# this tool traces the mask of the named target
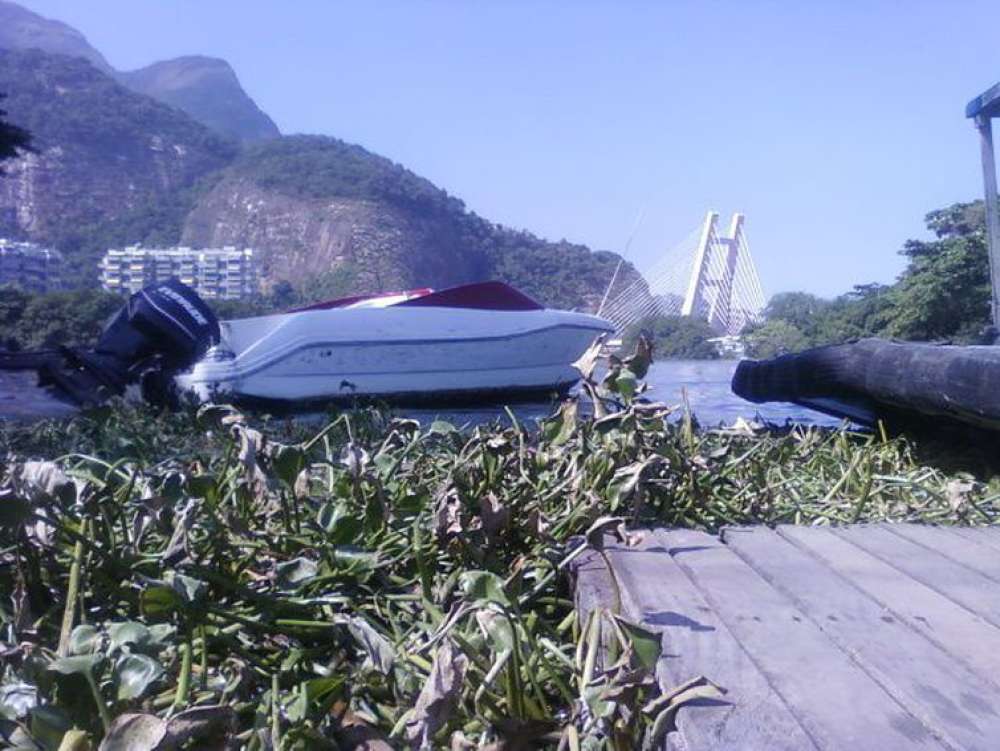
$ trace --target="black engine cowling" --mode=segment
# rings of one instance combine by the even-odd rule
[[[46,357],[39,368],[41,385],[54,385],[82,405],[96,404],[113,395],[121,395],[130,384],[140,384],[145,399],[157,403],[172,404],[176,399],[173,389],[173,375],[193,364],[221,339],[220,326],[215,314],[193,289],[174,279],[146,287],[132,295],[123,307],[110,319],[94,348],[60,347],[57,355]]]

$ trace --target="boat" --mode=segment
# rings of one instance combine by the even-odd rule
[[[610,323],[594,315],[546,308],[509,285],[494,281],[464,285],[436,291],[430,288],[345,298],[319,303],[285,313],[220,322],[221,340],[188,370],[175,376],[178,387],[202,400],[232,399],[241,403],[298,407],[317,402],[340,402],[366,398],[405,403],[510,401],[543,398],[568,391],[580,377],[573,364],[599,335],[614,331]]]
[[[792,403],[865,426],[874,427],[880,422],[893,429],[955,428],[997,431],[1000,427],[1000,346],[967,346],[915,343],[866,338],[847,344],[826,346],[762,361],[744,360],[739,363],[732,379],[732,390],[736,395],[755,403],[779,401]]]
[[[477,403],[542,399],[567,392],[580,377],[573,365],[598,336],[614,331],[610,323],[594,315],[546,308],[519,291],[501,282],[475,283],[439,290],[427,288],[336,299],[273,315],[221,321],[193,289],[174,279],[148,286],[133,295],[108,324],[94,347],[62,347],[32,352],[0,352],[0,369],[23,386],[23,376],[12,371],[35,371],[38,375],[37,402],[65,410],[67,406],[90,407],[133,389],[152,403],[175,407],[184,392],[201,401],[224,400],[243,404],[295,409],[319,403],[372,399],[401,403]]]

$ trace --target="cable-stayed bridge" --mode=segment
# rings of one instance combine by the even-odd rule
[[[762,321],[765,298],[746,238],[743,214],[734,214],[726,234],[720,233],[718,212],[708,212],[702,225],[666,253],[663,258],[638,278],[616,288],[613,281],[598,314],[615,325],[619,334],[637,323],[657,316],[672,315],[695,316],[704,320],[721,336],[736,336],[749,325]]]

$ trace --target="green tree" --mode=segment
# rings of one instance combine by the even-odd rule
[[[907,267],[896,285],[893,314],[886,327],[886,334],[908,340],[938,340],[975,341],[990,321],[990,287],[989,264],[981,201],[973,204],[958,204],[927,215],[927,225],[938,237],[931,242],[910,240],[901,252],[910,260]]]
[[[640,333],[645,333],[653,344],[656,357],[666,359],[717,359],[719,355],[717,347],[709,340],[717,335],[708,323],[698,318],[687,316],[659,316],[641,321],[625,331],[623,349],[629,352],[633,347],[635,341]]]
[[[766,322],[753,330],[745,336],[744,341],[747,355],[754,358],[763,359],[806,349],[812,344],[802,331],[792,324],[781,319]]]
[[[40,348],[62,344],[76,344],[85,345],[93,342],[100,335],[106,320],[123,305],[124,299],[114,294],[100,290],[89,289],[30,296],[14,287],[2,287],[0,291],[0,340],[28,349]]]
[[[950,340],[958,342],[979,342],[990,318],[990,290],[989,267],[982,202],[956,204],[927,214],[926,225],[936,235],[934,240],[909,240],[901,251],[909,263],[894,285],[870,284],[857,286],[850,292],[828,302],[805,292],[782,293],[773,297],[766,310],[767,324],[746,335],[748,349],[754,356],[842,342],[866,336],[892,337],[913,341]]]
[[[830,301],[806,292],[784,292],[775,294],[769,302],[764,312],[765,318],[770,321],[782,320],[797,328],[804,333],[810,333],[821,315],[830,305]]]
[[[31,139],[27,130],[6,121],[7,112],[0,108],[0,162],[13,158],[23,151],[31,149]],[[0,94],[0,101],[6,98],[6,94]],[[4,174],[1,166],[0,168],[0,174]]]

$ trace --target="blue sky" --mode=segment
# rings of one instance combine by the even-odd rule
[[[1000,78],[1000,4],[983,2],[790,2],[601,2],[386,0],[359,2],[298,0],[23,0],[26,7],[79,28],[116,68],[129,69],[176,55],[201,53],[229,59],[250,94],[284,131],[332,134],[394,159],[466,201],[471,210],[502,224],[621,252],[641,210],[645,214],[628,257],[641,268],[689,233],[708,209],[746,212],[748,235],[767,293],[797,288],[833,296],[859,283],[892,281],[903,266],[897,252],[908,237],[924,237],[923,215],[935,208],[982,195],[976,132],[963,116],[964,103]]]

